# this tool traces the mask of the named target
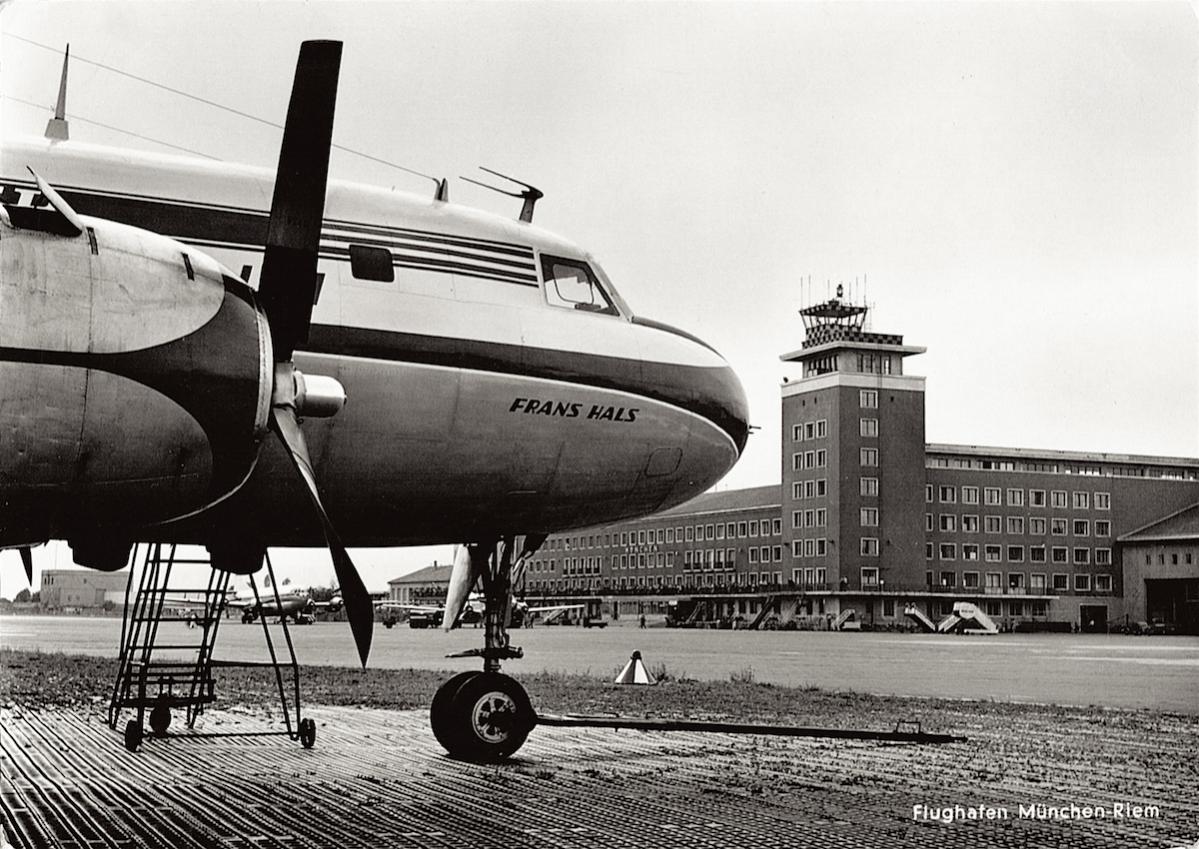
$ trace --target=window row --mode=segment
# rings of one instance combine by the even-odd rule
[[[792,471],[798,471],[806,469],[823,468],[827,466],[827,451],[823,449],[794,453],[792,457]]]
[[[827,437],[827,420],[822,419],[814,421],[796,424],[792,426],[792,441],[798,442],[816,439],[821,439]]]
[[[1003,573],[997,572],[980,573],[972,571],[961,572],[961,584],[958,583],[958,573],[954,571],[941,571],[935,577],[933,571],[927,571],[926,578],[927,585],[944,588],[984,589],[998,594],[1005,590],[1038,594],[1048,592],[1065,592],[1070,590],[1072,584],[1075,591],[1112,592],[1114,584],[1113,575],[1107,574],[1073,573],[1073,583],[1069,573],[1055,573],[1048,577],[1045,573],[1008,572],[1005,584]]]
[[[820,479],[801,481],[796,481],[792,483],[792,500],[800,500],[825,497],[827,494],[827,479],[822,478]]]
[[[1108,548],[1099,548],[1055,546],[1048,548],[1044,546],[1003,545],[991,544],[981,546],[977,544],[963,544],[959,547],[957,543],[929,543],[925,545],[926,560],[936,560],[976,562],[980,560],[980,551],[984,562],[1024,562],[1027,553],[1028,562],[1041,563],[1048,562],[1081,565],[1092,564],[1106,566],[1112,565],[1112,550]]]
[[[984,516],[982,527],[987,534],[1023,535],[1027,533],[1034,536],[1043,536],[1049,534],[1055,536],[1091,536],[1092,525],[1095,536],[1104,537],[1111,536],[1111,520],[1096,520],[1076,519],[1012,516]],[[980,529],[980,517],[976,515],[939,514],[936,518],[932,513],[925,513],[926,531],[931,532],[938,530],[947,533],[961,532],[966,533],[978,533]]]
[[[1111,498],[1108,492],[1073,491],[1071,500],[1067,491],[1059,490],[1048,491],[1036,489],[1006,488],[1006,506],[1051,507],[1057,509],[1090,509],[1092,502],[1095,510],[1111,510]],[[958,503],[959,487],[952,485],[937,485],[927,484],[926,489],[926,503],[933,503],[935,495],[937,502],[949,504]],[[1004,503],[1004,489],[999,487],[982,487],[981,491],[983,499],[981,503],[990,506],[998,506]],[[961,504],[979,504],[980,487],[963,485],[960,489]]]
[[[798,510],[792,512],[792,525],[793,529],[818,527],[825,527],[827,524],[827,511],[824,507],[818,509]]]
[[[815,539],[798,539],[792,540],[792,557],[796,558],[805,557],[822,557],[827,556],[827,541],[824,537]]]

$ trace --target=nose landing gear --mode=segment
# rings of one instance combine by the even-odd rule
[[[536,723],[536,714],[527,693],[516,680],[500,672],[501,660],[523,657],[521,649],[510,646],[507,630],[512,612],[512,589],[518,581],[525,564],[545,539],[544,535],[525,537],[520,557],[513,564],[514,538],[508,537],[494,545],[469,545],[473,568],[482,583],[485,600],[484,623],[485,646],[452,656],[483,657],[483,671],[464,672],[454,676],[439,688],[430,706],[430,721],[434,735],[451,757],[479,763],[493,763],[509,757],[521,747]]]

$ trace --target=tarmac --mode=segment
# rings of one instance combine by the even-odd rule
[[[933,745],[538,727],[515,759],[503,765],[483,767],[450,760],[431,738],[427,712],[316,706],[305,710],[319,724],[316,746],[310,751],[285,737],[211,737],[185,731],[146,741],[136,754],[124,750],[119,732],[108,729],[100,706],[23,708],[11,703],[0,710],[1,822],[7,841],[18,847],[288,847],[714,847],[923,847],[934,846],[1157,847],[1192,846],[1199,837],[1199,768],[1195,756],[1195,719],[1178,715],[1096,711],[1093,720],[1021,713],[999,726],[961,722],[968,742]],[[263,708],[234,708],[206,713],[196,732],[260,731],[273,727]],[[949,823],[929,816],[947,809],[962,816]],[[1132,805],[1157,807],[1134,817]],[[1060,810],[1039,817],[1037,805]]]

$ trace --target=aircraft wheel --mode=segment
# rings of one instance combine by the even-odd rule
[[[452,757],[479,763],[493,763],[506,759],[520,748],[535,724],[535,714],[527,694],[521,685],[510,677],[499,673],[481,673],[464,681],[454,695],[448,712],[450,745],[446,747]]]
[[[435,694],[430,707],[430,722],[433,733],[439,744],[452,754],[454,737],[451,731],[452,723],[451,708],[454,697],[465,681],[484,673],[478,670],[473,670],[456,674],[441,685]]]
[[[144,729],[140,722],[131,718],[126,725],[124,735],[124,744],[128,751],[135,752],[140,745],[144,737]]]
[[[308,749],[313,748],[316,737],[316,728],[315,721],[310,718],[305,718],[300,721],[299,726],[299,739],[303,748]]]
[[[150,727],[155,736],[164,737],[166,734],[171,722],[171,714],[169,706],[166,703],[160,702],[150,711],[149,721]]]

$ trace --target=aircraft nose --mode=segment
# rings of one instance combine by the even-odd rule
[[[743,453],[749,435],[749,414],[747,397],[740,379],[720,354],[710,345],[694,335],[667,324],[638,317],[633,320],[635,324],[656,329],[688,341],[684,358],[688,364],[675,366],[675,379],[671,381],[682,397],[678,399],[684,407],[706,418],[726,433],[735,445],[738,458]]]

